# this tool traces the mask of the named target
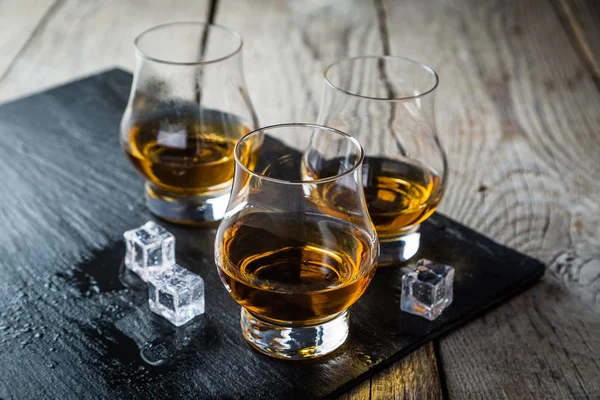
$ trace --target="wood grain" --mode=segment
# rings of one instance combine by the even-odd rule
[[[366,380],[351,390],[344,394],[339,397],[339,400],[370,400],[371,398],[370,392],[371,388],[371,380]]]
[[[140,32],[153,26],[168,22],[193,19],[202,20],[207,18],[208,0],[176,0],[167,2],[158,0],[137,0],[127,1],[111,0],[98,2],[85,0],[57,0],[35,29],[28,41],[21,47],[18,57],[11,62],[11,67],[2,74],[2,65],[0,61],[0,102],[47,88],[72,79],[117,66],[132,71],[135,63],[133,41]],[[38,5],[24,2],[12,2],[14,6],[6,11],[11,14],[0,14],[0,29],[8,21],[28,18],[30,25],[36,23],[35,15],[40,13]],[[28,14],[30,9],[35,10],[32,17]],[[24,24],[23,32],[28,24]]]
[[[434,344],[430,342],[385,371],[372,378],[371,389],[371,399],[442,399],[442,389],[437,367],[436,356],[434,350]]]
[[[596,81],[596,85],[600,88],[600,3],[593,0],[553,0],[558,14],[565,28],[571,39],[574,48],[579,52],[582,62],[586,64],[590,73],[593,75]]]
[[[36,30],[40,30],[40,25],[44,24],[43,20],[52,14],[52,7],[56,2],[52,0],[30,0],[21,2],[11,1],[0,1],[0,38],[0,53],[2,56],[0,59],[0,82],[2,81],[15,60],[31,39],[36,36]],[[28,9],[28,13],[23,11]]]
[[[433,342],[430,342],[403,359],[359,385],[355,388],[339,398],[340,400],[401,399],[443,399],[442,388],[439,376]]]
[[[386,0],[384,7],[388,23],[391,52],[426,61],[439,70],[441,79],[436,109],[438,129],[447,149],[451,173],[448,193],[441,205],[441,210],[499,241],[550,263],[550,270],[542,284],[441,341],[440,350],[445,382],[450,398],[594,398],[600,396],[600,340],[592,332],[600,331],[600,233],[598,229],[600,164],[598,160],[600,96],[585,61],[573,46],[552,5],[545,1],[512,2],[500,1],[477,1],[429,2],[427,7],[416,1],[395,2]]]
[[[302,121],[315,122],[322,95],[322,80],[324,68],[338,58],[365,53],[381,53],[375,10],[370,0],[329,1],[263,0],[249,2],[242,0],[220,0],[215,21],[220,24],[232,27],[241,33],[245,40],[244,57],[244,69],[250,95],[255,105],[261,125]]]

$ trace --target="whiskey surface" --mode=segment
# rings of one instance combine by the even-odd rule
[[[190,116],[168,116],[135,125],[129,131],[128,144],[124,145],[128,157],[136,169],[144,176],[158,186],[175,194],[196,195],[205,195],[225,189],[231,184],[234,171],[234,147],[238,139],[249,131],[247,127],[237,124],[222,124],[229,114],[218,114],[225,117],[202,121]]]
[[[278,323],[305,324],[314,324],[330,319],[353,304],[363,293],[375,270],[372,266],[374,250],[370,246],[368,235],[345,221],[317,214],[307,214],[265,213],[259,212],[245,215],[224,231],[222,255],[218,263],[220,276],[236,301],[258,317]]]
[[[368,212],[380,239],[392,238],[400,235],[426,219],[434,212],[442,196],[440,177],[431,169],[417,161],[407,160],[402,161],[375,157],[366,157],[363,164],[363,185]],[[321,184],[312,196],[316,206],[324,212],[332,213],[340,218],[346,218],[349,213],[358,208],[356,191],[335,183],[329,184]],[[325,164],[317,171],[311,166],[306,167],[304,173],[314,179],[334,176],[339,174],[338,170],[345,171],[343,160],[331,160]]]
[[[368,211],[380,238],[392,237],[420,223],[426,219],[435,211],[443,193],[441,193],[441,179],[435,171],[416,161],[401,161],[372,157],[367,157],[365,161],[363,180]]]

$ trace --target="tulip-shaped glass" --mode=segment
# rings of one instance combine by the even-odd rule
[[[323,98],[317,123],[341,130],[358,139],[365,151],[365,159],[363,169],[363,182],[369,214],[376,228],[381,247],[379,265],[388,265],[406,261],[418,251],[420,240],[419,225],[433,213],[442,198],[446,187],[447,167],[446,155],[437,134],[434,116],[433,96],[438,83],[438,76],[430,67],[401,57],[385,56],[364,56],[337,61],[326,69]]]
[[[129,101],[121,123],[121,144],[134,167],[146,180],[146,203],[152,213],[164,219],[183,224],[200,224],[211,223],[221,219],[228,201],[234,170],[233,149],[238,139],[257,127],[257,120],[246,90],[242,69],[242,39],[238,34],[224,27],[197,22],[177,22],[154,27],[140,34],[135,41],[136,66]]]
[[[243,335],[254,348],[273,357],[292,359],[312,358],[327,354],[342,345],[348,334],[348,308],[363,294],[375,272],[378,253],[377,237],[367,211],[361,179],[363,152],[356,139],[334,129],[308,124],[284,124],[259,129],[247,135],[238,142],[235,151],[236,168],[232,192],[225,216],[218,229],[215,246],[215,258],[220,276],[230,294],[242,306],[241,321]],[[319,178],[315,179],[306,171],[318,171]],[[336,193],[344,193],[339,199],[329,196]]]

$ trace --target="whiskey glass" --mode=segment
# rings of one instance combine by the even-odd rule
[[[272,357],[290,359],[308,359],[328,354],[343,344],[348,335],[348,308],[361,297],[374,275],[378,253],[377,237],[367,211],[361,181],[362,149],[355,139],[335,129],[309,124],[282,124],[259,129],[247,135],[237,143],[234,153],[236,164],[233,187],[227,210],[217,232],[215,246],[215,259],[219,275],[230,294],[241,306],[241,324],[243,336],[256,349]],[[324,194],[340,189],[346,194],[341,201],[322,202]],[[322,172],[316,180],[305,173],[307,169]]]
[[[363,182],[368,210],[376,229],[380,244],[379,265],[390,265],[404,262],[414,256],[419,248],[420,240],[419,225],[435,211],[446,189],[448,169],[446,155],[436,131],[433,97],[439,81],[436,72],[428,66],[405,58],[392,56],[363,56],[336,61],[324,71],[325,82],[318,123],[338,129],[357,138],[365,150],[365,160],[363,164]]]
[[[146,204],[152,213],[171,222],[200,225],[213,223],[221,219],[226,208],[234,172],[233,149],[238,139],[258,126],[257,119],[246,89],[242,66],[242,37],[226,27],[199,22],[177,22],[154,27],[141,33],[135,40],[136,66],[129,101],[121,122],[120,134],[121,144],[133,166],[147,181],[145,188]]]

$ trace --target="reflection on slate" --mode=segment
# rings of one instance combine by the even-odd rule
[[[161,367],[170,365],[187,354],[192,355],[197,352],[201,352],[203,343],[201,339],[203,332],[203,316],[199,316],[189,323],[179,328],[174,326],[164,319],[155,315],[144,305],[134,310],[115,322],[115,327],[134,341],[140,350],[140,358],[149,365],[153,367]]]
[[[206,287],[206,315],[178,329],[150,313],[144,285],[124,285],[119,277],[123,253],[122,232],[152,218],[142,204],[142,182],[128,165],[119,145],[117,129],[128,95],[132,75],[120,70],[113,70],[0,107],[0,148],[7,147],[7,133],[16,130],[31,148],[14,156],[14,164],[27,162],[29,153],[49,157],[41,135],[64,135],[69,118],[79,121],[92,121],[77,140],[64,141],[62,149],[98,143],[99,149],[85,148],[88,164],[100,165],[106,157],[119,168],[115,176],[97,178],[106,189],[89,193],[82,190],[78,196],[65,195],[60,198],[64,209],[86,206],[97,221],[103,221],[122,204],[117,221],[102,231],[112,244],[96,250],[85,237],[76,242],[77,258],[84,261],[65,265],[62,259],[49,260],[25,253],[4,255],[5,268],[0,271],[3,282],[16,282],[12,285],[0,285],[0,297],[4,308],[0,313],[0,398],[59,398],[65,399],[128,398],[230,398],[234,399],[333,398],[427,342],[460,325],[497,303],[525,289],[542,275],[544,268],[541,263],[498,244],[439,214],[435,214],[422,226],[422,247],[415,260],[422,257],[455,266],[454,303],[433,322],[399,311],[402,268],[381,268],[366,293],[351,309],[350,337],[342,348],[324,359],[298,363],[272,359],[254,351],[244,342],[239,325],[239,307],[231,298],[218,278],[213,259],[214,231],[181,227],[158,221],[177,237],[177,261],[203,277]],[[54,153],[56,165],[65,170],[55,176],[48,174],[24,178],[24,184],[40,185],[35,179],[56,179],[56,193],[61,193],[64,176],[77,183],[79,170],[69,167],[68,158]],[[36,273],[21,274],[13,265],[17,261]],[[72,112],[72,116],[57,116],[51,111],[57,107]],[[108,210],[109,196],[117,196],[121,201]],[[53,238],[33,237],[32,247]],[[23,294],[15,296],[14,285],[21,285]],[[22,220],[35,229],[40,221]],[[43,329],[43,334],[34,334],[32,327]],[[117,190],[114,182],[122,182]]]

